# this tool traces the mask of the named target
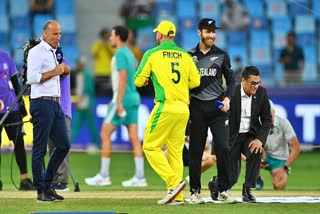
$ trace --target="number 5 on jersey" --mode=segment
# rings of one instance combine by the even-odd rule
[[[172,78],[173,83],[177,84],[179,83],[181,78],[181,75],[178,69],[177,71],[175,68],[175,66],[179,66],[179,63],[177,62],[172,62],[171,65],[171,69],[172,73],[176,75],[176,79],[174,78]]]

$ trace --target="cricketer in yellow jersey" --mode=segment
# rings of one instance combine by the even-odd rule
[[[137,87],[141,87],[148,84],[148,79],[150,76],[154,86],[155,94],[155,105],[150,115],[145,129],[144,138],[143,149],[147,159],[152,167],[166,183],[168,191],[167,195],[162,199],[158,201],[158,204],[169,204],[174,205],[183,203],[184,198],[181,192],[186,185],[185,181],[182,181],[183,169],[182,151],[183,151],[185,131],[189,117],[189,89],[197,88],[200,84],[200,74],[193,60],[189,54],[175,44],[174,39],[176,32],[176,27],[171,21],[162,21],[153,32],[156,32],[156,39],[158,46],[147,51],[144,55],[135,75],[134,82]],[[162,150],[165,144],[169,155],[169,160],[167,160]]]

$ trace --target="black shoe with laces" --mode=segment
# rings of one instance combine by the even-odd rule
[[[64,197],[60,195],[58,195],[53,187],[50,187],[47,191],[48,194],[54,198],[59,201],[63,201],[64,199]]]
[[[213,178],[209,181],[208,186],[212,200],[217,201],[218,199],[219,190],[218,185],[218,178],[217,176],[213,176]]]
[[[251,188],[250,187],[245,185],[246,184],[243,184],[242,195],[242,201],[245,202],[249,202],[253,203],[256,202],[256,198],[253,195],[251,191]]]
[[[47,203],[54,202],[57,200],[46,192],[40,192],[42,193],[38,193],[37,200],[37,202],[43,202]]]
[[[29,191],[36,190],[35,185],[34,187],[33,183],[30,178],[24,178],[26,179],[22,179],[20,182],[20,185],[19,190],[24,191]]]

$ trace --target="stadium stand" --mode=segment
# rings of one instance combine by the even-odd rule
[[[281,67],[278,62],[278,57],[279,51],[285,44],[285,38],[287,33],[292,30],[296,32],[297,36],[297,41],[304,49],[306,57],[306,71],[304,75],[304,83],[315,83],[320,84],[319,78],[320,74],[318,71],[320,63],[320,43],[319,39],[320,29],[320,0],[233,0],[236,2],[242,3],[248,11],[250,16],[250,23],[248,32],[231,32],[218,30],[216,44],[219,47],[228,51],[232,57],[240,54],[245,64],[257,64],[264,74],[270,74],[274,80],[275,85],[280,82],[281,74]],[[0,48],[9,52],[14,56],[18,64],[18,49],[30,36],[37,37],[41,36],[43,24],[47,19],[54,18],[60,22],[63,30],[63,35],[61,40],[61,44],[71,60],[72,61],[76,59],[80,53],[77,39],[78,29],[76,22],[77,15],[75,5],[77,0],[55,0],[55,5],[53,14],[49,15],[36,15],[32,18],[29,11],[28,0],[0,0]],[[153,12],[155,17],[154,22],[155,27],[162,19],[168,19],[176,24],[178,32],[176,42],[184,48],[189,49],[195,46],[199,39],[197,35],[197,24],[200,19],[204,17],[210,17],[215,19],[218,26],[220,25],[221,13],[225,4],[225,0],[154,0]],[[155,46],[153,27],[140,28],[137,32],[137,43],[141,48],[144,51]],[[19,29],[25,28],[24,33]],[[74,61],[70,63],[74,66]]]
[[[42,34],[44,23],[50,19],[56,19],[60,22],[63,32],[61,43],[65,48],[66,53],[64,54],[72,66],[74,68],[76,60],[80,56],[77,39],[77,33],[75,7],[75,0],[70,0],[66,1],[62,0],[55,0],[55,9],[53,14],[41,14],[41,13],[32,15],[29,8],[29,0],[0,0],[0,49],[9,52],[14,58],[18,69],[21,69],[23,64],[23,53],[22,46],[31,38],[39,38]]]

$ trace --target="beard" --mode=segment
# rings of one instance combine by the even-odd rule
[[[202,37],[201,36],[201,41],[206,48],[211,48],[213,46],[215,39],[216,38],[210,38],[206,37],[208,38]]]

